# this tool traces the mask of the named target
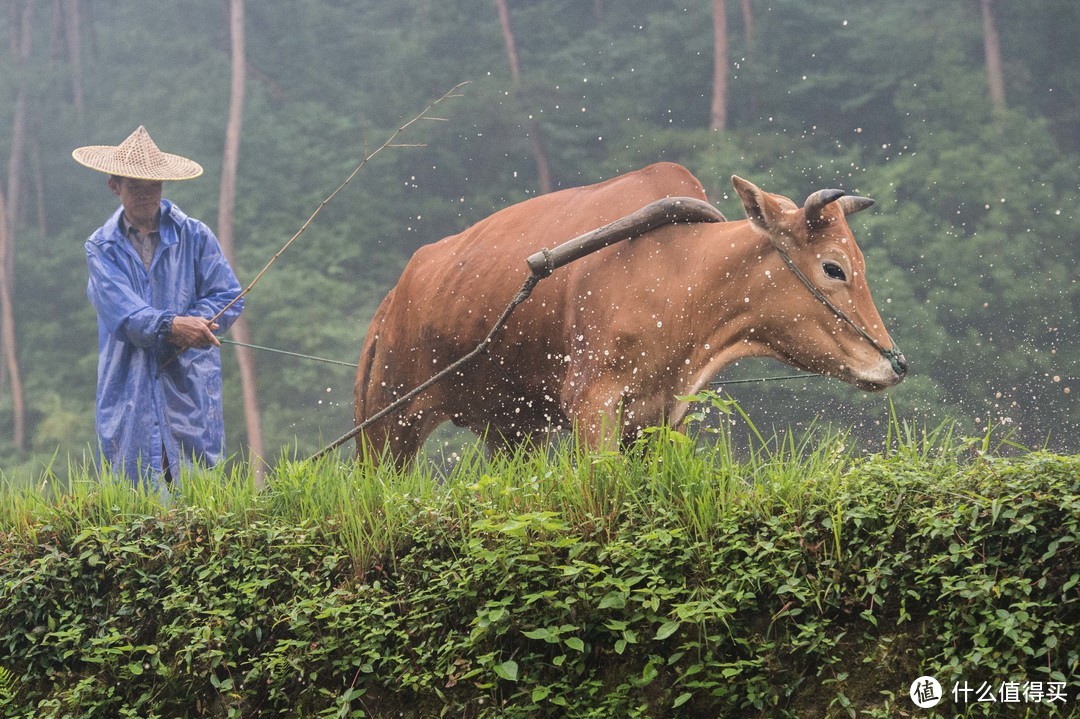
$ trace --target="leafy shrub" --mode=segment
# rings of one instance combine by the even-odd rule
[[[1080,562],[1080,459],[1037,452],[1005,460],[979,454],[960,462],[957,448],[902,447],[887,455],[853,458],[828,439],[807,455],[778,447],[736,462],[722,445],[698,448],[680,435],[659,429],[642,453],[625,456],[564,452],[487,460],[468,458],[447,483],[330,467],[285,466],[260,496],[219,489],[211,503],[188,497],[154,512],[118,512],[106,521],[76,521],[62,501],[29,524],[4,517],[0,559],[0,666],[12,674],[11,692],[0,691],[0,709],[7,717],[543,717],[894,716],[913,709],[906,691],[914,678],[931,673],[948,689],[956,682],[1064,682],[1070,703],[1027,704],[1039,716],[1066,716],[1077,697]],[[971,716],[1019,716],[1017,706],[973,702],[959,706],[948,695],[942,707]],[[326,498],[331,492],[364,506],[362,527]],[[302,497],[314,507],[302,518],[284,497]]]

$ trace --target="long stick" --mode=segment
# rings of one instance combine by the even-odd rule
[[[444,121],[444,118],[430,117],[426,114],[442,102],[451,97],[460,97],[457,91],[469,82],[465,81],[456,85],[439,98],[431,103],[421,112],[416,116],[396,129],[392,135],[380,146],[364,158],[343,183],[323,201],[302,226],[283,246],[270,260],[241,293],[212,318],[209,322],[215,322],[238,301],[249,293],[262,277],[277,260],[310,225],[315,218],[322,210],[358,173],[370,160],[384,150],[390,147],[422,147],[422,144],[394,144],[396,138],[412,125],[422,119]]]
[[[461,97],[456,92],[470,81],[464,81],[456,85],[430,104],[416,116],[396,129],[384,143],[366,156],[352,172],[316,209],[296,233],[292,236],[243,290],[221,310],[208,321],[214,323],[239,300],[246,296],[270,268],[293,243],[311,224],[314,219],[322,210],[358,173],[369,161],[385,149],[393,147],[423,147],[423,144],[395,144],[395,140],[412,125],[422,119],[445,122],[444,118],[432,117],[427,114],[436,106],[451,97]],[[185,349],[181,349],[162,365],[167,368],[183,353]]]

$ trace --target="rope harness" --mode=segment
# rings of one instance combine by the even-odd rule
[[[219,338],[222,343],[303,359],[334,365],[347,367],[355,370],[358,365],[354,362],[350,362],[283,350],[254,344],[238,342],[224,338]],[[711,382],[710,386],[715,387],[775,381],[803,380],[826,377],[822,375],[809,373],[800,373],[768,377],[725,380],[718,380]]]
[[[316,356],[262,346],[254,344],[238,342],[224,338],[219,338],[220,342],[240,347],[244,347],[277,354],[324,363],[349,367],[356,369],[357,363],[325,358]]]
[[[902,375],[906,372],[906,368],[901,362],[902,354],[898,348],[887,349],[827,298],[821,290],[813,284],[809,278],[801,271],[787,252],[770,235],[769,240],[788,267],[817,300],[821,302],[839,318],[855,330],[859,335],[873,346],[883,357],[889,361],[892,368],[897,374]]]

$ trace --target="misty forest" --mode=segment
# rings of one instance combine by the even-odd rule
[[[75,164],[70,152],[83,144],[116,145],[142,124],[162,149],[196,159],[207,171],[195,181],[165,184],[165,196],[218,232],[245,286],[365,158],[373,155],[249,292],[243,324],[230,330],[223,345],[227,450],[235,456],[308,455],[351,428],[354,367],[372,314],[415,250],[534,195],[599,181],[661,160],[682,163],[701,179],[711,201],[731,220],[745,217],[730,180],[733,173],[797,201],[822,188],[836,188],[877,200],[850,225],[867,258],[869,285],[886,325],[911,365],[906,382],[884,393],[865,394],[836,380],[815,377],[721,386],[759,426],[779,432],[825,425],[843,430],[869,450],[880,449],[892,415],[935,426],[947,421],[974,437],[990,431],[1027,447],[1080,452],[1080,289],[1078,285],[1080,172],[1080,5],[1073,0],[929,0],[807,3],[801,0],[394,0],[198,0],[161,4],[126,0],[7,0],[0,62],[0,466],[5,474],[28,474],[89,460],[93,450],[97,328],[86,294],[85,240],[118,206],[102,175]],[[717,382],[787,375],[793,370],[770,360],[750,360],[725,369]],[[459,84],[425,117],[394,133]],[[448,445],[459,438],[446,431],[435,440]]]

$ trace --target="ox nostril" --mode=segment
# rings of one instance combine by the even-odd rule
[[[908,368],[908,364],[905,357],[901,354],[898,354],[894,360],[894,367],[899,375],[904,376],[907,372]]]

